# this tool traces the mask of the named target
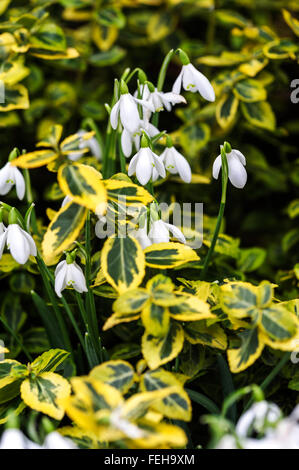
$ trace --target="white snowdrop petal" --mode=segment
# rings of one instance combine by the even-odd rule
[[[63,296],[61,294],[62,290],[64,290],[66,286],[66,280],[67,268],[67,264],[65,260],[64,264],[55,277],[55,291],[58,296],[59,297]]]
[[[132,137],[130,133],[124,128],[121,135],[121,142],[122,150],[124,154],[126,157],[130,157],[130,156],[132,152]]]
[[[74,286],[73,284],[74,289],[81,293],[83,292],[87,292],[88,289],[87,289],[85,277],[83,272],[81,268],[78,264],[74,262],[75,263],[70,264],[69,266],[69,270],[71,273],[72,279],[74,282]]]
[[[21,229],[18,224],[10,224],[7,229],[7,244],[11,254],[14,259],[20,264],[25,264],[29,258],[30,252],[30,247],[28,242]]]
[[[164,164],[163,166],[163,161],[160,160],[159,156],[153,153],[152,155],[155,168],[159,175],[163,178],[165,178],[166,174]]]
[[[175,165],[178,173],[183,181],[187,183],[191,182],[192,175],[191,168],[188,162],[183,155],[178,152],[175,148],[173,148]]]
[[[13,172],[13,175],[16,186],[16,192],[19,199],[21,200],[24,198],[25,192],[25,182],[24,178],[22,174],[19,170],[18,168],[12,168]]]
[[[149,237],[145,228],[141,228],[137,230],[132,232],[132,236],[139,242],[142,248],[143,249],[144,249],[151,245],[152,243]]]
[[[205,99],[212,102],[215,101],[215,92],[209,80],[199,71],[191,64],[188,64],[191,66],[189,70],[192,70],[193,78],[195,84],[198,91],[204,99]]]
[[[153,160],[151,154],[148,152],[149,148],[141,148],[139,152],[139,155],[136,166],[136,176],[141,185],[146,185],[150,179],[152,174],[153,164],[152,166]]]
[[[232,154],[236,156],[237,156],[237,157],[244,166],[246,166],[246,159],[244,155],[238,150],[237,149],[233,149],[231,153]]]
[[[190,92],[194,93],[198,91],[195,82],[194,75],[192,67],[192,64],[188,64],[188,65],[183,66],[183,80],[182,78],[183,87],[186,91],[190,91]]]
[[[23,236],[26,238],[29,246],[30,251],[30,255],[35,256],[37,255],[37,251],[35,242],[34,241],[30,234],[29,234],[25,231],[21,229],[22,231]]]
[[[63,267],[65,264],[66,266],[66,261],[64,260],[62,261],[61,261],[57,264],[54,274],[55,277]]]
[[[179,228],[172,224],[164,223],[167,228],[173,235],[176,238],[183,243],[186,243],[186,241],[185,237]]]
[[[169,232],[167,228],[165,223],[161,220],[159,220],[152,223],[151,226],[149,233],[149,236],[153,243],[156,243],[169,242]]]
[[[54,431],[48,434],[45,439],[43,446],[44,449],[78,449],[75,445],[71,440],[64,437],[60,434],[59,433]]]
[[[7,238],[7,231],[4,231],[0,236],[0,260],[3,254],[4,249]]]
[[[137,152],[133,157],[130,162],[128,169],[128,176],[131,176],[136,173],[136,167],[138,160],[139,156],[139,152]]]
[[[218,179],[219,174],[220,170],[220,169],[222,165],[221,155],[219,155],[215,160],[213,164],[212,174],[214,179]]]
[[[112,108],[110,115],[110,122],[113,129],[116,130],[116,129],[118,125],[118,118],[120,106],[120,99]]]
[[[245,185],[247,181],[247,174],[246,170],[238,158],[232,154],[228,160],[228,162],[229,174],[228,174],[230,182],[237,188],[242,189]]]
[[[180,73],[174,83],[172,88],[172,92],[176,94],[180,94],[182,84],[183,72],[183,67]]]
[[[140,123],[140,119],[136,102],[132,96],[127,94],[121,96],[120,113],[120,119],[122,124],[129,132],[134,133],[139,127]]]
[[[181,95],[173,92],[166,92],[168,93],[163,93],[163,98],[162,96],[163,101],[166,101],[172,103],[170,104],[186,103],[186,99]]]

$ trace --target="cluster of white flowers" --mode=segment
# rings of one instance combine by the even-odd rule
[[[123,129],[121,139],[122,151],[127,158],[131,156],[134,144],[137,152],[133,157],[129,165],[128,172],[129,176],[135,174],[140,184],[145,185],[151,180],[156,181],[159,176],[166,177],[166,170],[173,174],[178,174],[185,183],[191,183],[191,169],[187,160],[170,143],[160,156],[156,155],[150,147],[149,143],[142,142],[142,135],[147,135],[149,139],[159,134],[160,130],[150,122],[152,112],[159,112],[165,109],[169,112],[174,104],[186,103],[185,99],[180,93],[182,83],[185,90],[194,92],[198,91],[204,98],[210,101],[215,101],[215,94],[212,86],[208,79],[190,63],[183,66],[181,71],[173,86],[172,91],[165,93],[144,82],[140,87],[139,93],[141,98],[137,98],[139,91],[135,92],[134,96],[130,94],[125,83],[121,83],[121,94],[119,99],[112,108],[110,115],[110,121],[113,129],[117,129],[120,120]],[[142,115],[139,114],[138,103],[141,107]]]
[[[255,403],[255,404],[241,416],[236,426],[234,435],[230,434],[224,436],[217,445],[217,449],[235,449],[239,448],[244,449],[299,449],[299,404],[288,417],[282,419],[282,412],[276,404],[263,401]],[[261,438],[252,437],[253,433]]]

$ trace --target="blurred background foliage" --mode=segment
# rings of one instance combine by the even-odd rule
[[[188,105],[177,109],[171,121],[167,112],[160,117],[160,130],[167,129],[191,165],[194,173],[207,177],[202,181],[209,182],[213,162],[219,151],[219,145],[226,139],[246,156],[249,178],[245,190],[241,192],[230,186],[225,231],[231,236],[218,243],[218,257],[215,263],[215,280],[224,268],[233,276],[255,282],[267,278],[279,284],[279,294],[285,299],[296,297],[298,284],[298,248],[299,242],[298,213],[299,163],[296,138],[299,122],[297,110],[299,105],[291,102],[291,81],[297,78],[299,53],[298,45],[299,25],[297,18],[299,5],[295,0],[54,0],[0,1],[0,77],[6,86],[6,103],[0,104],[1,164],[6,163],[9,152],[16,146],[29,152],[54,122],[63,124],[65,136],[77,131],[88,117],[93,119],[104,137],[107,119],[104,104],[111,101],[114,78],[120,76],[125,68],[142,67],[154,84],[163,58],[170,48],[182,47],[196,66],[212,80],[217,96],[216,103],[207,103],[188,92]],[[169,200],[172,194],[178,201],[204,202],[204,214],[213,217],[217,215],[220,188],[218,183],[181,185],[173,181],[157,186],[160,201]],[[45,191],[52,177],[42,170],[36,170],[32,175],[38,216],[43,217],[52,191]],[[169,92],[180,68],[180,63],[174,59],[169,68],[164,90]]]

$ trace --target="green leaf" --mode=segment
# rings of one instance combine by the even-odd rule
[[[170,318],[168,309],[162,306],[157,305],[153,303],[148,303],[143,309],[141,315],[142,322],[145,329],[147,333],[157,337],[166,335],[169,328]]]
[[[35,49],[41,49],[57,51],[66,51],[66,39],[63,30],[57,25],[53,23],[46,23],[39,26],[39,27],[30,38],[31,44]]]
[[[61,349],[51,349],[40,356],[35,359],[31,364],[31,369],[37,374],[44,372],[54,372],[61,363],[69,356],[69,352],[65,351]]]
[[[241,102],[241,108],[243,113],[245,117],[252,125],[272,131],[276,128],[276,119],[272,109],[269,103],[265,101],[259,101],[261,102],[251,103]]]
[[[299,242],[299,228],[295,228],[284,234],[282,241],[282,248],[284,252],[287,252],[288,251]]]
[[[114,26],[120,29],[124,27],[126,22],[126,19],[122,12],[118,9],[112,6],[109,6],[102,8],[98,11],[97,11],[95,16],[96,20],[97,21],[102,25],[109,27],[110,26]]]
[[[167,334],[163,337],[156,337],[152,335],[145,332],[142,338],[142,352],[145,359],[151,369],[155,369],[160,366],[170,361],[176,357],[180,352],[183,346],[184,340],[184,336],[182,327],[177,323],[171,323]]]
[[[259,333],[257,328],[246,330],[239,334],[238,336],[241,342],[239,348],[231,349],[227,350],[227,355],[230,369],[233,373],[237,373],[242,371],[246,369],[254,363],[258,358],[261,354],[264,347],[264,344]]]
[[[106,51],[94,54],[89,57],[89,60],[90,64],[96,67],[104,67],[118,63],[120,61],[124,58],[126,54],[126,50],[118,46],[114,46],[108,51]]]
[[[262,266],[266,258],[267,253],[263,248],[255,247],[254,248],[240,249],[239,254],[237,261],[237,265],[239,270],[243,272],[251,272],[257,270],[261,266]]]
[[[123,393],[127,393],[127,392],[132,386],[136,378],[136,375],[134,370],[130,363],[122,360],[110,360],[99,365],[94,368],[88,375],[92,378],[98,380],[115,388],[119,390]]]
[[[233,91],[236,97],[242,101],[251,103],[254,102],[266,100],[267,96],[267,92],[263,86],[258,80],[254,80],[249,78],[250,79],[245,79],[240,81],[236,83]]]
[[[78,237],[81,230],[85,222],[87,212],[86,208],[74,203],[69,202],[56,213],[49,226],[44,236],[42,244],[43,256],[46,264],[52,264],[56,262],[57,257],[65,250],[69,248]]]
[[[26,405],[35,410],[44,413],[57,420],[62,420],[64,413],[64,409],[59,402],[66,399],[70,394],[71,388],[69,382],[64,378],[59,375],[52,372],[43,372],[35,378],[31,378],[24,380],[21,386],[21,396]]]
[[[129,236],[123,237],[114,236],[107,239],[103,247],[101,260],[103,272],[107,280],[119,293],[123,293],[138,286],[141,282],[145,273],[145,259],[143,251],[139,243],[134,239]]]
[[[293,219],[299,215],[299,199],[296,199],[291,202],[288,207],[287,210],[289,217]]]
[[[146,372],[141,378],[140,387],[142,391],[147,391],[149,392],[162,389],[169,387],[175,387],[174,391],[164,398],[157,400],[153,405],[153,409],[161,413],[168,418],[189,421],[191,417],[191,405],[190,400],[187,394],[184,390],[181,384],[172,373],[159,368],[158,370]]]
[[[221,127],[225,129],[230,126],[230,125],[234,120],[236,116],[238,108],[239,101],[237,97],[232,93],[228,93],[230,94],[225,94],[217,104],[216,109],[216,118],[218,123]]]
[[[291,314],[288,310],[281,305],[275,304],[263,310],[262,315],[261,321],[261,325],[265,333],[269,336],[271,340],[282,341],[286,341],[290,339],[296,335],[298,328],[296,317]]]

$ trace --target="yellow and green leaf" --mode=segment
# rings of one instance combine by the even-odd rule
[[[113,387],[117,389],[124,394],[131,388],[134,383],[136,379],[136,375],[134,370],[130,363],[122,360],[110,360],[99,365],[93,368],[89,374],[91,378],[98,380]]]
[[[152,335],[145,332],[142,338],[142,352],[144,357],[148,364],[151,369],[155,369],[164,364],[172,360],[179,354],[182,349],[184,341],[184,335],[182,327],[177,323],[171,323],[169,329],[167,333],[164,337],[156,337]]]
[[[219,325],[215,324],[208,326],[205,321],[200,321],[196,322],[193,322],[184,326],[184,331],[186,339],[192,344],[201,344],[215,348],[223,350],[227,349],[227,337],[223,329]]]
[[[237,373],[242,371],[246,369],[254,363],[260,356],[262,352],[264,347],[264,343],[262,337],[257,328],[253,328],[244,331],[238,335],[241,342],[240,346],[237,348],[227,350],[227,355],[230,369],[233,373]]]
[[[146,265],[153,268],[160,269],[173,268],[192,261],[198,261],[199,257],[193,249],[183,244],[174,242],[170,242],[166,243],[162,243],[154,244],[150,246],[144,250],[145,256]]]
[[[218,123],[221,127],[225,129],[229,127],[234,120],[236,116],[238,108],[239,100],[234,94],[230,92],[230,93],[224,95],[217,104],[216,109],[216,118]]]
[[[49,226],[44,236],[42,244],[43,256],[46,264],[52,264],[61,253],[66,250],[76,241],[85,222],[87,212],[86,208],[72,202],[69,202],[56,213]]]
[[[64,378],[59,375],[52,372],[43,372],[34,378],[30,377],[24,381],[21,386],[21,396],[26,405],[37,411],[44,413],[57,420],[61,420],[64,415],[64,407],[59,403],[70,395],[71,389],[69,382]]]
[[[145,257],[142,249],[138,241],[128,236],[126,237],[120,237],[114,236],[107,239],[103,247],[101,259],[103,272],[108,282],[121,294],[131,289],[138,287],[140,283],[141,283],[145,273]]]
[[[12,160],[11,165],[16,166],[20,168],[25,168],[29,169],[36,168],[46,165],[55,160],[59,156],[56,152],[50,149],[46,150],[40,150],[32,152],[22,155],[16,159]]]

